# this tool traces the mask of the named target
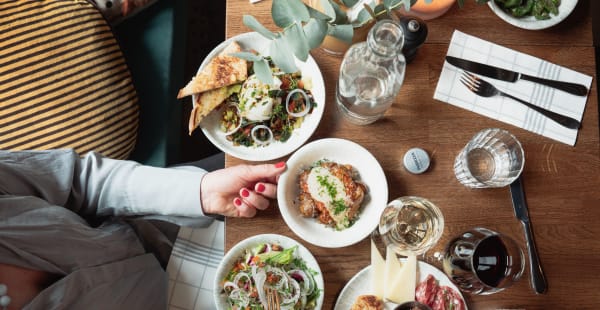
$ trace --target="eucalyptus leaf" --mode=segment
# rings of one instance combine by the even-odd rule
[[[331,1],[330,3],[333,8],[335,11],[335,18],[332,23],[335,24],[347,24],[348,22],[348,18],[346,12],[343,10],[341,8],[336,2]]]
[[[243,21],[244,25],[257,32],[263,36],[268,39],[273,39],[277,36],[276,35],[270,31],[259,22],[253,16],[249,15],[244,15],[243,17]]]
[[[432,3],[434,1],[432,0],[425,0],[425,3],[428,4]]]
[[[309,48],[312,49],[319,47],[323,41],[327,33],[328,26],[326,21],[317,19],[311,18],[308,23],[306,23],[303,27],[304,32],[306,37]]]
[[[358,14],[356,18],[353,22],[353,25],[356,26],[361,26],[366,24],[370,21],[372,20],[371,14],[365,9],[363,8]]]
[[[360,1],[361,0],[341,0],[344,5],[345,6],[349,8],[354,6],[354,5]]]
[[[254,62],[259,61],[263,59],[264,58],[259,55],[257,55],[253,53],[247,52],[235,52],[237,53],[232,53],[231,56],[235,56],[235,57]]]
[[[344,24],[340,25],[329,25],[328,32],[328,34],[347,43],[351,43],[352,42],[353,34],[353,26],[348,24]]]
[[[275,65],[283,71],[287,73],[293,73],[298,71],[298,70],[295,64],[295,59],[293,54],[289,52],[290,48],[287,44],[287,40],[282,37],[275,39],[271,41],[269,48],[269,53]]]
[[[337,17],[336,11],[332,3],[328,0],[318,0],[316,1],[320,1],[321,6],[323,10],[323,13],[330,17],[329,21],[330,20],[336,20],[336,15]]]
[[[258,61],[254,61],[253,66],[254,73],[255,73],[258,79],[262,82],[266,84],[272,85],[273,83],[273,79],[272,72],[269,65],[267,60],[263,58],[262,58]]]
[[[300,0],[273,0],[272,5],[271,11],[273,20],[275,24],[281,28],[285,28],[295,23],[303,23],[308,21],[310,17],[309,12],[304,3]]]
[[[308,59],[309,50],[309,46],[303,30],[302,26],[296,23],[288,27],[284,31],[284,37],[288,46],[291,48],[295,56],[299,59],[304,62]]]
[[[410,10],[411,4],[412,6],[411,0],[384,0],[383,3],[386,9],[388,10],[392,10],[399,9],[400,5],[403,5],[405,10]]]
[[[312,7],[308,6],[307,8],[309,12],[309,16],[312,18],[320,20],[328,21],[333,20],[333,18],[316,9]],[[323,0],[326,1],[328,0]]]

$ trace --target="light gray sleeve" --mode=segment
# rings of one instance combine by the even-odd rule
[[[86,217],[110,215],[162,215],[180,217],[196,217],[203,216],[200,200],[200,181],[207,171],[194,167],[188,167],[179,169],[150,167],[131,161],[109,159],[92,152],[81,158],[72,150],[53,150],[51,151],[26,151],[18,152],[0,151],[0,193],[5,194],[39,197],[55,205],[64,206]]]

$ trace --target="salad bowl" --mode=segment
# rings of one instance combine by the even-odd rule
[[[225,310],[232,309],[228,300],[231,296],[224,290],[224,286],[231,286],[231,279],[236,277],[235,273],[238,272],[240,261],[255,260],[254,256],[268,257],[272,253],[288,250],[293,254],[293,260],[302,262],[299,266],[289,267],[294,270],[285,270],[291,277],[298,279],[298,274],[302,274],[302,278],[310,277],[312,282],[312,292],[306,302],[311,306],[305,309],[321,309],[323,304],[324,296],[324,280],[319,266],[315,258],[308,249],[294,239],[282,235],[274,234],[260,234],[243,240],[231,248],[225,255],[217,269],[213,285],[213,295],[216,309],[221,310]],[[252,283],[257,284],[254,280],[256,274],[260,273],[262,268],[288,268],[287,265],[283,266],[275,259],[272,261],[268,259],[264,259],[264,267],[254,269],[248,274],[254,274]],[[302,290],[308,286],[308,282],[299,282]]]
[[[286,156],[304,144],[311,136],[316,129],[324,112],[325,100],[325,84],[320,69],[310,54],[306,62],[302,62],[296,59],[296,64],[302,74],[302,78],[306,80],[315,104],[310,113],[304,116],[300,126],[292,131],[290,137],[285,141],[273,141],[265,145],[256,145],[250,146],[236,145],[228,139],[227,134],[221,130],[221,109],[214,110],[200,123],[200,127],[205,136],[220,150],[232,156],[249,161],[267,161]],[[198,71],[199,72],[217,55],[221,52],[233,41],[238,42],[245,51],[253,50],[264,56],[268,56],[269,41],[256,32],[250,32],[234,36],[223,42],[211,51],[202,63]],[[196,101],[196,95],[191,100]]]

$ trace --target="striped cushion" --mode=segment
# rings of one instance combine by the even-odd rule
[[[138,112],[137,97],[128,68],[110,27],[97,9],[86,1],[68,0],[34,1],[18,1],[0,0],[0,149],[20,150],[35,149],[74,148],[80,155],[93,150],[113,158],[127,158],[135,145],[138,125]]]

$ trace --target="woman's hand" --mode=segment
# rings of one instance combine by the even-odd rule
[[[270,203],[269,199],[275,199],[277,191],[277,182],[280,174],[285,171],[286,167],[285,162],[280,162],[275,164],[247,165],[245,164],[218,170],[208,173],[203,177],[200,190],[202,207],[205,214],[219,214],[231,217],[252,217],[256,215],[257,209],[262,210],[267,209]]]

